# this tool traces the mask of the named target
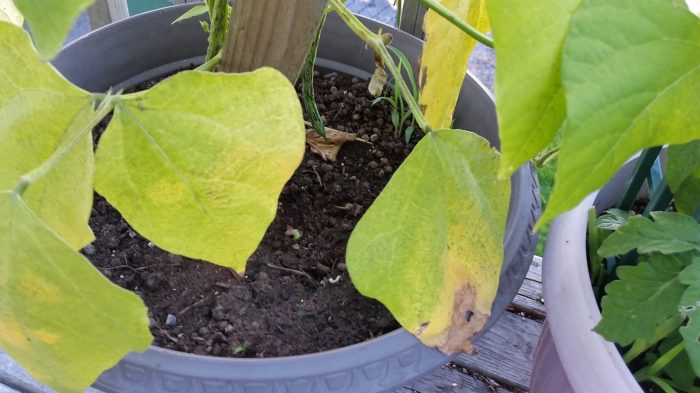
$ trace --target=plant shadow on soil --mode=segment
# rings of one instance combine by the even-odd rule
[[[302,163],[282,192],[276,217],[258,248],[248,262],[245,276],[238,280],[229,269],[205,262],[193,260],[161,250],[132,230],[119,213],[97,194],[90,220],[97,241],[82,251],[102,273],[118,285],[138,294],[148,305],[155,345],[183,352],[224,357],[277,357],[319,352],[358,343],[397,329],[398,324],[380,302],[361,296],[352,285],[345,266],[345,248],[352,229],[386,184],[391,175],[410,152],[417,137],[409,144],[394,136],[391,121],[391,109],[382,104],[371,106],[366,82],[347,75],[331,73],[322,76],[317,72],[315,78],[316,100],[327,126],[356,134],[372,143],[347,142],[340,151],[337,162],[324,161],[307,149]],[[131,91],[147,89],[158,81],[151,81],[135,87]],[[95,129],[96,140],[104,129],[103,124]]]

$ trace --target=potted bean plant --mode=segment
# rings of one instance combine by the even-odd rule
[[[472,350],[472,341],[502,313],[525,276],[537,237],[531,231],[539,211],[537,181],[528,162],[499,179],[499,144],[493,100],[478,82],[465,77],[467,58],[477,39],[490,45],[485,3],[462,1],[428,2],[434,10],[425,17],[426,34],[417,88],[402,79],[418,66],[421,41],[350,14],[340,0],[287,2],[268,9],[256,2],[210,0],[203,6],[184,6],[151,12],[101,29],[57,53],[73,20],[91,1],[71,0],[49,5],[39,0],[4,0],[0,32],[0,278],[0,347],[42,382],[60,392],[78,392],[91,385],[110,392],[196,391],[379,392],[398,386],[449,360],[451,354]],[[372,107],[370,93],[382,94],[393,85],[411,116],[402,115],[406,126],[412,121],[421,131],[395,137],[390,108]],[[266,44],[253,45],[246,37],[267,13],[272,27]],[[297,50],[287,56],[263,50],[281,37]],[[269,340],[248,340],[250,332],[268,333]],[[277,319],[265,317],[260,309],[277,307]],[[321,353],[294,356],[315,344]],[[315,104],[308,82],[319,84]],[[303,86],[298,93],[293,86],[300,72]],[[312,214],[323,215],[321,221],[306,220]],[[305,125],[300,95],[310,123]],[[345,331],[327,333],[328,324]],[[316,291],[327,293],[325,301],[313,295]],[[32,36],[19,27],[23,18]]]
[[[663,390],[695,391],[698,372],[696,242],[694,141],[700,138],[698,102],[700,21],[680,0],[551,0],[423,1],[432,9],[425,22],[427,41],[421,63],[419,103],[386,48],[390,37],[366,29],[335,0],[328,5],[360,40],[356,54],[366,45],[377,54],[363,70],[381,87],[389,74],[424,135],[398,169],[352,231],[344,264],[359,291],[382,302],[403,326],[425,343],[448,352],[470,349],[470,337],[487,323],[489,312],[502,300],[503,278],[517,276],[518,265],[503,257],[502,244],[522,218],[507,218],[526,193],[513,192],[524,164],[554,141],[559,141],[555,189],[539,225],[578,205],[589,194],[606,184],[631,156],[640,151],[670,144],[667,183],[680,213],[627,214],[615,210],[600,218],[602,227],[616,230],[603,241],[592,220],[575,209],[576,225],[555,224],[545,255],[545,302],[568,293],[587,307],[552,307],[548,324],[554,344],[541,350],[560,360],[561,367],[533,376],[533,390],[616,391],[639,388],[622,359],[631,360],[636,377]],[[301,110],[288,78],[270,69],[237,74],[182,72],[142,92],[87,92],[69,84],[36,56],[24,31],[1,23],[2,157],[11,157],[1,174],[3,295],[0,345],[39,379],[63,391],[79,391],[129,351],[143,351],[151,341],[145,309],[138,298],[113,286],[78,253],[92,237],[86,228],[93,186],[152,246],[232,268],[223,288],[237,278],[275,213],[278,193],[298,165],[305,144]],[[382,391],[445,359],[414,345],[386,348],[391,355],[371,360],[383,343],[405,339],[391,333],[374,340],[327,353],[328,357],[225,360],[198,357],[152,348],[143,355],[132,353],[99,379],[97,386],[110,391]],[[463,32],[497,49],[496,91],[499,138],[490,139],[501,155],[475,134],[453,130],[452,114],[473,42]],[[62,12],[45,14],[32,0],[16,1],[45,59],[58,48],[54,21]],[[65,56],[55,62],[71,78],[125,64],[84,53],[79,66],[70,66]],[[187,57],[182,56],[125,76],[116,82],[140,83],[171,71]],[[553,267],[587,270],[580,257],[587,252],[594,281],[568,280],[552,275]],[[221,335],[200,345],[245,353],[251,344],[230,345],[225,326],[205,326]],[[222,42],[224,6],[209,3],[211,43]],[[112,120],[98,141],[94,177],[91,130],[113,109]],[[561,327],[583,315],[582,331],[569,351]],[[322,153],[338,134],[309,121],[320,135],[311,146]],[[653,179],[650,207],[663,209],[669,191]],[[338,71],[353,72],[360,60],[354,60],[326,62]],[[305,238],[303,229],[282,227],[292,243]],[[168,317],[151,318],[151,332],[167,328]],[[220,302],[213,305],[210,315],[237,311]],[[88,1],[74,1],[75,8],[62,7],[68,20]],[[275,268],[291,269],[315,285],[308,272],[266,261]],[[251,293],[242,290],[226,299],[235,299],[251,302]],[[337,353],[347,353],[358,351],[339,369]],[[323,189],[324,179],[313,164],[308,170]],[[603,322],[599,323],[595,294],[602,298]],[[480,100],[469,100],[463,107],[487,109]],[[217,50],[210,50],[205,69],[216,63]],[[358,211],[353,203],[337,205],[341,211]],[[327,29],[327,38],[339,40],[342,34]],[[330,373],[309,373],[310,367],[331,369]],[[588,226],[590,247],[580,245]],[[141,20],[158,25],[158,13]],[[320,42],[319,61],[330,53]],[[616,341],[623,354],[597,334]],[[468,80],[460,93],[476,88]],[[638,162],[654,161],[646,151]],[[458,110],[454,125],[466,121]],[[608,358],[590,356],[599,348]],[[266,296],[265,288],[257,288],[254,296]],[[318,286],[339,282],[334,276]],[[481,33],[491,28],[493,41]],[[397,47],[402,34],[393,31]],[[327,28],[336,17],[328,14]],[[600,203],[601,210],[616,205]]]

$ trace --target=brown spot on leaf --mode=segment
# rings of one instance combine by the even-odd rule
[[[476,297],[476,291],[472,285],[466,285],[456,293],[453,305],[452,322],[445,334],[443,343],[437,347],[446,354],[453,354],[459,352],[475,353],[472,341],[473,336],[483,329],[490,316],[490,313],[483,313],[478,310],[475,303]]]

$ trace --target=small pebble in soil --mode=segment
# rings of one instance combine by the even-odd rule
[[[92,244],[88,244],[82,250],[85,255],[95,255],[97,252],[97,248]]]
[[[177,323],[177,319],[174,315],[170,314],[168,314],[166,318],[166,320],[165,325],[169,327],[174,327]]]

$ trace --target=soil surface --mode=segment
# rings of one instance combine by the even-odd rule
[[[328,127],[355,133],[372,144],[355,142],[344,144],[336,162],[325,161],[307,149],[303,162],[282,192],[276,217],[254,255],[249,259],[245,276],[237,278],[231,270],[205,262],[193,260],[163,251],[133,231],[120,214],[101,197],[96,195],[90,223],[97,240],[82,251],[104,275],[120,286],[137,293],[148,305],[155,345],[184,352],[225,357],[272,357],[313,353],[358,343],[396,329],[398,325],[388,311],[378,302],[361,296],[352,286],[345,264],[345,249],[351,230],[385,185],[389,178],[413,147],[392,135],[391,109],[381,104],[371,106],[366,82],[346,75],[316,73],[316,101]],[[150,87],[153,81],[134,88],[138,90]],[[102,132],[98,127],[95,138]]]

